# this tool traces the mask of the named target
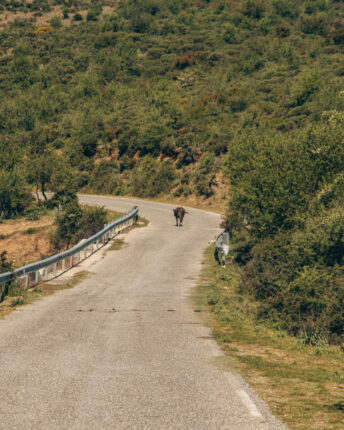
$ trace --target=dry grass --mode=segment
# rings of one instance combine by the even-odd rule
[[[299,430],[336,430],[343,429],[344,411],[344,354],[339,348],[332,346],[311,347],[303,344],[286,333],[258,324],[255,318],[255,304],[249,298],[238,295],[237,286],[239,281],[237,269],[230,265],[224,269],[216,264],[213,256],[214,246],[207,249],[200,284],[197,288],[194,297],[194,303],[197,311],[206,311],[210,312],[206,318],[214,336],[226,354],[227,368],[235,369],[242,374],[255,390],[266,402],[277,417],[292,429]]]
[[[15,266],[18,267],[42,259],[53,252],[49,239],[49,234],[54,228],[54,216],[52,214],[43,217],[37,221],[15,220],[8,220],[0,224],[0,252],[7,251],[7,255],[8,259],[13,261]]]
[[[51,11],[42,13],[41,17],[34,14],[37,12],[31,12],[13,11],[5,10],[0,13],[0,27],[8,25],[13,22],[17,19],[33,19],[35,25],[39,26],[43,26],[48,24],[51,19],[58,16],[61,20],[62,25],[67,26],[71,25],[73,21],[72,20],[74,13],[70,13],[68,18],[63,19],[62,11],[63,7],[58,5],[52,7]],[[111,14],[116,8],[116,6],[103,6],[102,11],[102,15]],[[85,22],[88,11],[87,9],[83,9],[76,12],[83,17],[83,21]]]
[[[55,229],[54,222],[55,213],[52,210],[51,214],[42,217],[36,221],[28,221],[23,219],[15,220],[7,220],[0,224],[0,253],[6,250],[8,260],[13,261],[16,268],[39,260],[57,252],[51,245],[49,238],[49,234]],[[107,210],[107,219],[110,223],[124,214],[116,211]]]

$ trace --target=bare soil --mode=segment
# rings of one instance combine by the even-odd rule
[[[41,259],[47,256],[53,252],[49,239],[49,232],[54,229],[53,222],[53,217],[46,216],[36,221],[19,220],[11,221],[13,220],[7,221],[0,225],[0,252],[6,251],[7,253],[8,259],[13,261],[15,266],[18,267]]]

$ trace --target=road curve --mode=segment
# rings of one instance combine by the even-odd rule
[[[79,430],[84,429],[174,429],[227,429],[234,430],[285,429],[236,373],[222,371],[215,363],[221,352],[190,307],[188,300],[190,289],[196,282],[201,265],[202,251],[210,240],[219,232],[220,215],[190,208],[182,228],[175,227],[171,206],[158,203],[103,197],[83,196],[82,201],[125,211],[137,203],[141,214],[151,221],[148,227],[135,230],[126,235],[127,246],[119,251],[107,252],[105,256],[91,267],[92,274],[75,288],[58,292],[33,304],[19,308],[0,322],[0,428],[8,430],[47,429]]]

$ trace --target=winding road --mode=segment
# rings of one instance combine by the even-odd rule
[[[88,269],[92,273],[76,287],[58,292],[32,304],[21,307],[0,321],[0,428],[8,430],[95,429],[142,429],[249,430],[286,429],[273,415],[236,372],[222,370],[216,363],[222,353],[192,309],[189,301],[190,289],[195,285],[201,267],[202,251],[219,232],[220,215],[190,208],[182,228],[175,228],[171,205],[107,197],[83,196],[82,201],[126,212],[137,203],[141,215],[149,219],[151,223],[146,227],[133,230],[124,237],[128,245],[118,251],[108,252]]]

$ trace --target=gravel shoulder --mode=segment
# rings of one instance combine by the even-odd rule
[[[118,251],[108,252],[92,264],[90,276],[73,289],[64,290],[35,303],[17,309],[0,322],[0,429],[231,429],[235,430],[278,429],[286,428],[276,420],[248,386],[235,372],[223,370],[216,362],[223,354],[189,304],[190,289],[196,284],[201,266],[203,249],[219,232],[220,215],[190,208],[183,227],[175,227],[171,205],[149,202],[94,196],[82,196],[80,201],[126,212],[135,204],[139,206],[140,214],[151,221],[147,227],[133,230],[124,238],[128,245]]]

